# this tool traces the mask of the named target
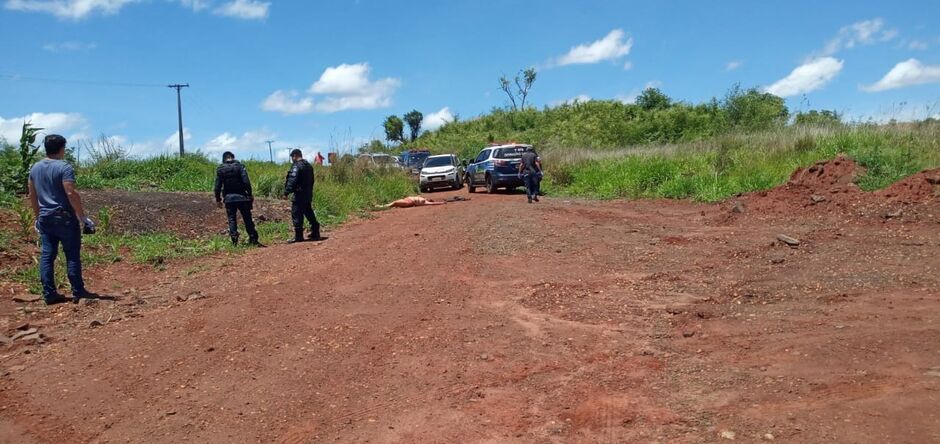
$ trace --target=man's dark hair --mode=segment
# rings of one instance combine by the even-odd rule
[[[222,158],[223,162],[236,159],[235,158],[235,155],[231,152],[229,151],[227,151],[223,153]]]
[[[48,156],[57,154],[63,150],[66,146],[67,142],[63,136],[56,134],[52,134],[46,136],[43,143],[45,148],[46,155]]]
[[[302,157],[302,151],[299,149],[294,149],[290,152],[290,156],[293,157]]]

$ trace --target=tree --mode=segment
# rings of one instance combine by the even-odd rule
[[[521,101],[520,108],[525,110],[525,105],[528,94],[537,77],[537,73],[535,69],[531,67],[521,71],[522,77],[522,81],[520,84],[520,78],[517,74],[515,78],[515,82]]]
[[[26,193],[28,189],[28,182],[29,172],[39,147],[34,145],[38,134],[43,128],[34,127],[28,122],[24,122],[22,128],[19,150],[20,163],[15,178],[20,193]]]
[[[811,110],[807,112],[800,112],[796,114],[794,124],[799,125],[826,126],[836,126],[841,125],[841,116],[835,111],[825,110],[819,111],[815,110]]]
[[[511,87],[511,83],[504,75],[499,78],[500,89],[507,95],[510,101],[512,110],[514,111],[517,110],[515,95]]]
[[[751,88],[743,91],[736,83],[727,93],[722,106],[731,124],[749,131],[760,130],[782,125],[786,123],[789,115],[789,111],[785,104],[784,99],[770,93],[762,92],[756,88]]]
[[[386,135],[386,140],[390,142],[404,142],[404,137],[403,133],[404,127],[404,123],[397,115],[389,115],[384,122],[384,127]]]
[[[528,68],[520,71],[511,82],[505,75],[501,76],[499,80],[500,88],[508,97],[510,101],[512,110],[514,111],[525,108],[525,104],[531,88],[537,77],[537,71],[533,68]]]
[[[412,142],[415,141],[420,131],[421,126],[423,119],[423,114],[419,111],[413,110],[404,115],[404,120],[407,124],[410,130],[411,140]]]
[[[636,98],[636,104],[646,111],[649,111],[669,108],[672,103],[671,99],[658,88],[651,87],[646,89]]]

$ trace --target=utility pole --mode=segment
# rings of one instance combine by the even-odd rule
[[[185,87],[189,87],[189,84],[174,84],[170,85],[166,85],[170,88],[176,88],[178,107],[178,125],[179,141],[180,157],[183,157],[184,153],[184,137],[182,116],[181,105],[181,99],[180,90]]]
[[[273,140],[268,140],[264,142],[267,143],[269,148],[270,161],[273,163],[273,153],[272,146],[271,144],[275,141]]]

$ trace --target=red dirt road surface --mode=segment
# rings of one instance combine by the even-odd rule
[[[742,198],[740,207],[667,201],[591,202],[550,198],[528,206],[523,195],[472,195],[472,200],[433,207],[389,210],[332,232],[323,244],[277,245],[238,256],[209,260],[198,270],[157,279],[148,287],[115,289],[118,301],[60,306],[29,322],[47,337],[44,344],[4,345],[1,362],[0,442],[662,442],[940,442],[940,208],[932,195],[913,203],[868,193],[802,189],[796,182],[787,189]],[[805,199],[778,212],[770,198]],[[780,233],[799,240],[794,248],[777,239]],[[107,291],[110,285],[99,276],[90,287]],[[8,320],[5,334],[11,335],[21,320]]]

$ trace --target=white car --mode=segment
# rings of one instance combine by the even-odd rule
[[[455,190],[462,188],[463,184],[463,169],[456,155],[450,154],[429,156],[425,161],[420,171],[420,176],[419,187],[423,193],[435,188],[449,187]]]

